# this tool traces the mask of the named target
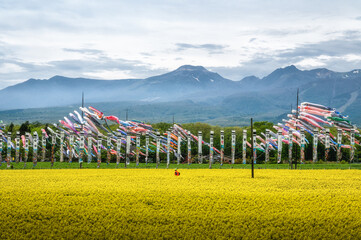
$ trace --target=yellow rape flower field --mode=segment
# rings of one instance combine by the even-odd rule
[[[174,176],[174,170],[160,169],[65,169],[63,170],[0,170],[0,239],[55,239],[59,238],[70,239],[142,239],[146,238],[169,239],[177,238],[228,239],[361,239],[361,170],[256,170],[254,179],[250,179],[250,170],[236,169],[180,169],[180,176]]]

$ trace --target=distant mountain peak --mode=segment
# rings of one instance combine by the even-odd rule
[[[286,70],[299,70],[295,65],[291,65],[284,68]]]
[[[51,80],[55,81],[58,80],[70,79],[67,77],[62,76],[58,75],[56,75],[48,79],[48,80],[52,81]]]
[[[52,79],[60,78],[64,78],[64,76],[58,75],[54,75],[53,77],[49,78],[49,80]]]
[[[277,69],[276,71],[280,71],[284,73],[292,73],[302,71],[300,70],[296,67],[297,66],[291,65],[289,66],[285,66],[287,67]]]
[[[325,73],[329,73],[334,72],[326,68],[318,68],[316,69],[310,70],[312,73],[312,71],[316,72]]]
[[[302,70],[299,70],[296,66],[292,65],[288,66],[282,68],[279,68],[273,71],[270,75],[275,74],[286,74],[299,72]]]
[[[244,84],[258,83],[261,79],[253,75],[245,77],[238,82],[243,85]]]
[[[160,75],[144,79],[144,85],[141,87],[149,86],[147,85],[151,84],[153,88],[158,85],[157,89],[163,89],[167,88],[172,89],[178,89],[183,89],[183,92],[187,92],[189,93],[197,91],[205,91],[207,88],[210,92],[213,88],[218,87],[222,89],[229,89],[233,90],[235,86],[235,82],[224,78],[217,73],[209,71],[202,66],[184,65],[173,71]]]
[[[270,74],[267,76],[263,78],[265,79],[272,80],[272,81],[291,74],[296,74],[302,71],[297,68],[293,65],[291,65],[283,68],[279,68],[274,71]]]
[[[253,75],[250,76],[245,77],[240,81],[245,81],[243,80],[250,81],[256,81],[261,79]]]
[[[175,70],[178,71],[208,71],[207,69],[202,66],[185,65],[184,65],[182,66],[181,66],[177,69]]]

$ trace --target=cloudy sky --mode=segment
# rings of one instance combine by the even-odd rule
[[[256,1],[230,0],[226,1],[180,0],[161,1],[157,0],[106,1],[76,0],[62,1],[0,0],[0,89],[31,78],[45,79],[57,75],[106,79],[141,78],[164,73],[185,64],[201,65],[224,76],[233,80],[239,80],[248,75],[265,76],[275,69],[293,64],[300,69],[308,69],[324,67],[337,71],[347,71],[361,67],[361,1],[292,0],[288,1],[271,0]]]

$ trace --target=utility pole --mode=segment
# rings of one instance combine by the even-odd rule
[[[140,134],[141,133],[137,132],[136,137],[136,166],[139,166],[139,162],[140,146]]]
[[[33,137],[33,169],[37,164],[37,158],[38,142],[38,134],[35,130]]]
[[[188,149],[187,153],[187,157],[188,165],[192,164],[191,163],[191,135],[190,131],[188,131],[187,136],[187,151]]]
[[[28,134],[30,133],[25,133],[25,149],[24,164],[24,168],[26,167],[26,163],[28,159],[29,149],[29,138]]]
[[[209,148],[210,146],[209,155],[209,166],[210,170],[212,168],[213,158],[213,141],[214,131],[210,131],[210,137]]]
[[[131,141],[131,137],[129,132],[127,132],[126,141],[126,153],[125,164],[125,168],[128,166],[126,165],[130,163],[130,155]]]
[[[145,163],[148,164],[149,150],[149,134],[147,131],[146,136],[146,141],[145,146],[146,150]]]
[[[7,168],[10,168],[11,166],[10,161],[11,163],[11,132],[8,132],[7,139],[7,159],[6,157],[7,161],[6,159],[7,163]]]
[[[318,139],[318,129],[315,129],[313,133],[314,134],[313,137],[313,161],[314,163],[318,161],[317,153]]]
[[[170,146],[171,136],[170,136],[171,134],[169,130],[167,132],[167,153],[166,151],[167,157],[167,168],[169,168],[170,160]]]
[[[232,169],[235,163],[235,152],[236,138],[236,134],[235,130],[232,130],[231,141],[231,157]]]
[[[117,154],[116,161],[117,167],[119,166],[121,153],[120,154],[121,146],[121,135],[118,131],[117,135],[116,144],[116,150]]]
[[[181,157],[181,139],[182,141],[181,136],[179,133],[177,136],[177,165],[181,164],[180,163]]]
[[[16,156],[15,154],[16,163],[20,162],[19,161],[20,145],[20,133],[18,130],[16,133],[15,143],[17,144],[15,144],[16,150]]]
[[[56,136],[54,132],[51,137],[52,141],[51,152],[51,166],[52,168],[55,160],[56,162],[55,156],[55,152]]]
[[[300,162],[301,164],[304,163],[305,157],[305,144],[306,144],[305,140],[305,136],[304,129],[302,129],[300,130],[301,136],[301,143],[300,158]],[[295,167],[296,169],[296,166]]]
[[[79,168],[82,168],[84,157],[85,156],[84,152],[85,146],[84,147],[85,140],[84,135],[84,131],[81,131],[80,133],[79,148]]]
[[[202,132],[200,131],[198,131],[198,163],[201,164],[202,162],[202,141],[203,143],[202,136]]]
[[[329,161],[328,160],[328,157],[330,149],[330,129],[328,128],[326,129],[325,140],[325,162]]]
[[[342,157],[341,147],[342,139],[342,130],[338,128],[337,131],[337,162],[340,162]]]
[[[224,132],[225,131],[221,130],[220,135],[220,142],[221,150],[220,163],[221,167],[223,165],[224,157]]]
[[[266,129],[265,141],[266,141],[265,156],[265,163],[268,163],[269,161],[269,131],[270,130]]]
[[[243,131],[243,135],[242,150],[242,154],[243,164],[246,164],[246,153],[247,143],[246,145],[247,139],[247,131],[245,128]]]
[[[160,162],[160,158],[159,154],[160,150],[160,133],[158,132],[156,132],[156,168],[158,168]]]
[[[97,142],[97,168],[99,168],[101,163],[101,150],[102,142],[102,138],[100,134],[101,133],[98,133]]]
[[[289,143],[289,161],[290,169],[293,169],[292,158],[293,160],[292,156],[293,144],[293,134],[292,136],[293,132],[292,129],[289,129],[288,133]]]
[[[298,130],[297,124],[298,122],[299,111],[298,107],[299,101],[299,88],[297,88],[297,95],[296,110],[296,130]],[[297,169],[297,152],[296,150],[295,165],[295,169]],[[296,147],[297,149],[297,146]]]
[[[282,130],[278,130],[277,137],[278,145],[277,143],[278,148],[277,153],[278,151],[277,163],[281,163],[282,161]]]

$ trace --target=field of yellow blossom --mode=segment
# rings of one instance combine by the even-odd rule
[[[254,179],[250,179],[250,171],[245,169],[180,169],[180,176],[174,176],[174,170],[169,169],[64,169],[60,170],[0,170],[0,239],[55,239],[59,238],[74,239],[142,239],[146,238],[167,239],[174,238],[233,239],[280,239],[361,239],[361,170],[256,170]]]

